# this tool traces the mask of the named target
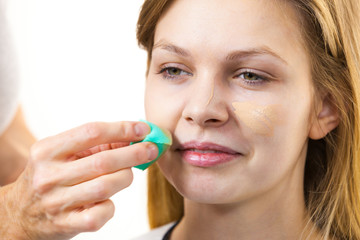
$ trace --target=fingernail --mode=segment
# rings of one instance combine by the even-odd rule
[[[157,157],[158,153],[158,150],[156,145],[152,143],[150,143],[147,145],[148,159],[152,161],[153,160]]]
[[[145,123],[140,123],[142,122],[138,123],[134,126],[135,134],[138,136],[144,136],[148,134],[149,130],[150,127]]]

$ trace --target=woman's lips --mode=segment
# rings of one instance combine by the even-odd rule
[[[199,142],[193,141],[191,142],[187,142],[183,144],[177,149],[180,153],[183,159],[190,164],[195,166],[204,167],[210,167],[218,165],[223,163],[228,162],[238,157],[242,154],[224,146],[219,145],[209,142]]]

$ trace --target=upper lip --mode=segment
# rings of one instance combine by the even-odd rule
[[[218,151],[230,154],[240,154],[240,153],[230,148],[220,145],[210,142],[202,142],[194,141],[190,141],[179,145],[178,150],[182,151],[194,149],[201,150],[209,150]]]

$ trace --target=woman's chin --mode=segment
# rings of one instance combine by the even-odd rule
[[[231,197],[228,190],[225,186],[221,186],[221,183],[217,183],[216,180],[209,177],[199,176],[187,176],[186,179],[179,177],[181,178],[173,177],[172,184],[176,189],[184,198],[198,203],[211,204],[223,204],[231,202],[232,195]]]
[[[197,189],[191,188],[193,189],[182,189],[177,191],[184,197],[184,199],[194,202],[202,204],[221,204],[226,202],[223,196],[219,196],[219,194],[214,193],[210,193],[206,191],[203,191],[203,189]]]
[[[167,179],[184,198],[195,202],[209,204],[222,204],[234,202],[235,199],[238,199],[238,195],[245,195],[240,192],[246,192],[243,186],[233,183],[235,182],[239,182],[238,176],[240,171],[238,171],[236,165],[226,166],[216,169],[216,167],[200,167],[189,164],[178,156],[175,157],[169,154],[165,158],[159,159],[158,164],[162,172]]]

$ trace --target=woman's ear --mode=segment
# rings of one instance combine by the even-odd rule
[[[339,114],[338,110],[335,106],[331,96],[328,93],[319,103],[316,110],[316,115],[312,124],[310,128],[309,134],[309,138],[316,140],[320,139],[324,137],[330,132],[338,126],[339,122]]]

